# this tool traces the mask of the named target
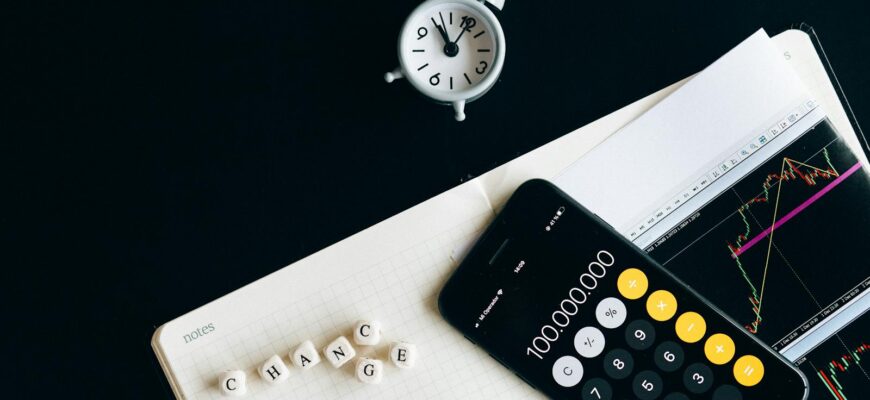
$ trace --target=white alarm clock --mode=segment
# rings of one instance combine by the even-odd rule
[[[398,44],[399,68],[385,74],[385,80],[389,82],[404,77],[421,93],[439,103],[453,105],[456,121],[465,120],[464,108],[466,103],[477,99],[487,92],[496,82],[502,69],[505,56],[505,39],[501,25],[493,13],[481,0],[427,0],[417,7],[408,17],[401,31]],[[500,11],[505,0],[486,0]]]

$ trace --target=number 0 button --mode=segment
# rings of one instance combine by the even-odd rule
[[[642,371],[635,376],[632,386],[634,394],[641,400],[649,400],[656,399],[661,394],[663,389],[662,387],[663,383],[661,377],[656,373],[652,371]]]
[[[618,290],[623,297],[630,300],[634,300],[643,296],[646,292],[648,288],[648,281],[646,275],[640,270],[636,268],[628,268],[621,273],[618,278],[617,281]]]

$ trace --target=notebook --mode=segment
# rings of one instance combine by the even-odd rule
[[[248,399],[324,398],[528,398],[540,395],[442,321],[436,306],[437,294],[465,247],[469,246],[516,187],[530,178],[553,178],[581,156],[686,83],[686,79],[638,101],[493,170],[260,279],[161,326],[154,334],[151,344],[177,398],[213,399],[224,398],[217,385],[219,375],[225,370],[240,369],[248,373]],[[303,340],[311,340],[320,348],[341,334],[350,337],[352,325],[360,318],[380,319],[385,343],[402,340],[417,344],[420,356],[414,369],[402,370],[386,365],[384,381],[378,385],[365,385],[355,379],[352,367],[334,368],[325,363],[305,372],[291,367],[290,377],[280,385],[269,386],[257,377],[257,367],[274,354],[284,357]],[[845,115],[837,116],[842,107],[808,35],[793,29],[772,39],[781,52],[788,52],[791,64],[817,103],[829,111],[832,122],[845,132],[850,123]],[[358,349],[358,353],[386,360],[386,346]]]

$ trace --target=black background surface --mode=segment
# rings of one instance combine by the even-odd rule
[[[0,133],[3,211],[0,215],[5,327],[3,372],[13,391],[121,398],[159,398],[171,395],[149,345],[151,334],[162,323],[335,242],[699,70],[762,26],[773,34],[801,20],[816,27],[859,120],[867,120],[870,109],[868,10],[857,1],[839,4],[804,1],[704,2],[540,2],[510,0],[499,16],[507,36],[507,59],[500,81],[483,99],[467,106],[468,121],[455,123],[448,108],[427,103],[404,82],[385,85],[382,74],[398,65],[395,50],[399,27],[418,1],[338,2],[309,1],[279,2],[59,2],[45,6],[13,1],[2,14],[2,113]]]

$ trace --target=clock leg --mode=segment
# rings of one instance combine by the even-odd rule
[[[402,71],[401,68],[396,68],[396,69],[390,72],[385,73],[384,78],[387,83],[390,83],[397,79],[402,79],[404,76]]]
[[[465,100],[459,100],[459,101],[452,102],[455,113],[455,119],[458,121],[464,121],[465,119],[464,106],[465,108]]]

